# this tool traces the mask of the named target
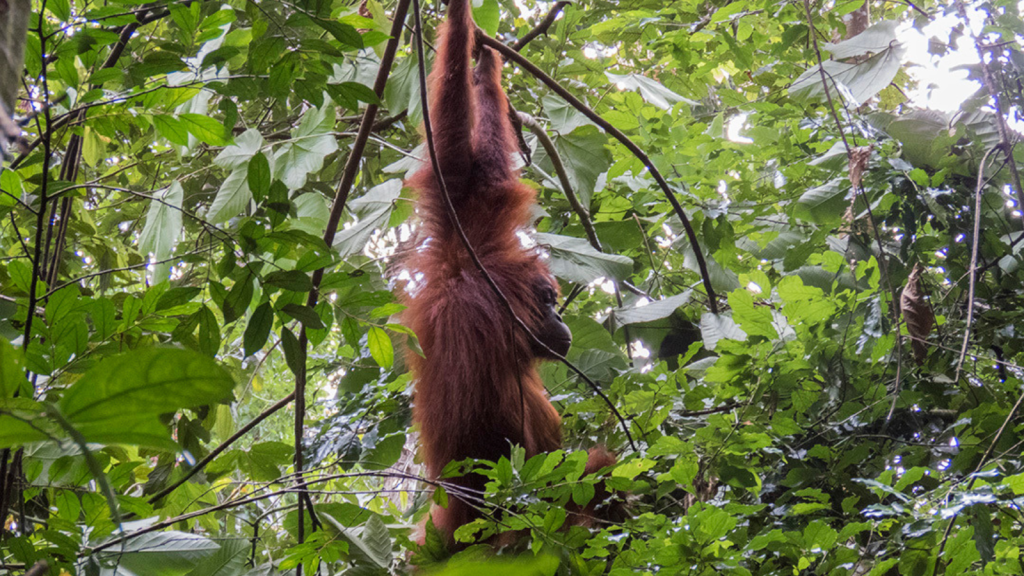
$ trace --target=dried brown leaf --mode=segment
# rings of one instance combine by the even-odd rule
[[[915,359],[919,365],[923,364],[927,353],[927,339],[934,327],[935,321],[934,315],[927,299],[927,294],[921,282],[921,274],[923,270],[920,264],[915,264],[908,278],[900,299],[900,309],[906,323],[911,340],[911,345]]]
[[[851,184],[855,190],[860,190],[862,179],[862,175],[868,164],[874,145],[870,145],[851,149],[849,154],[848,171]]]

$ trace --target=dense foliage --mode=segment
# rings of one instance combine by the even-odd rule
[[[0,11],[29,11],[26,38],[0,37],[8,48],[24,40],[24,70],[0,84],[21,87],[12,110],[23,137],[7,149],[0,176],[0,556],[6,574],[46,561],[55,574],[381,574],[446,560],[429,529],[423,547],[414,534],[432,501],[472,496],[494,520],[480,521],[460,531],[470,540],[507,530],[523,531],[522,555],[490,558],[486,548],[471,548],[447,565],[447,574],[1021,574],[1024,320],[1023,201],[1014,126],[1024,105],[1018,2],[870,2],[870,27],[851,30],[867,13],[863,1],[581,0],[577,4],[484,0],[473,9],[482,31],[522,54],[504,72],[511,105],[521,114],[525,180],[539,190],[535,241],[563,286],[564,316],[576,336],[568,360],[598,386],[600,395],[565,365],[549,362],[542,368],[550,396],[563,416],[566,452],[469,464],[493,479],[484,503],[476,495],[451,494],[424,479],[415,458],[411,381],[402,357],[416,338],[402,324],[395,293],[406,288],[392,256],[407,249],[417,222],[403,176],[424,157],[415,20],[408,2],[7,0]],[[581,477],[586,447],[604,443],[620,454],[605,480],[628,497],[630,517],[597,530],[563,529],[566,503],[589,501],[599,478]],[[914,70],[955,56],[978,91],[962,102],[943,99],[948,76],[929,86]],[[443,6],[423,5],[425,56],[430,59]],[[392,37],[392,19],[410,11],[401,34]],[[551,11],[555,22],[518,45]]]

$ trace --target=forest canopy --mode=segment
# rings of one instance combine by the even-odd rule
[[[416,335],[402,321],[401,293],[416,281],[398,263],[414,247],[419,221],[405,177],[424,163],[422,73],[429,72],[446,6],[435,0],[224,0],[0,0],[0,573],[176,576],[407,573],[423,567],[445,574],[809,574],[862,575],[1020,574],[1024,529],[1024,386],[1024,269],[1020,138],[1024,105],[1021,5],[1012,1],[609,0],[478,0],[472,4],[480,42],[502,54],[504,88],[515,116],[522,180],[538,194],[523,244],[540,250],[561,288],[560,311],[575,337],[565,362],[544,362],[539,371],[561,419],[565,449],[528,458],[517,445],[501,460],[455,463],[488,478],[486,494],[460,494],[427,477],[418,456],[409,355],[420,353]],[[485,515],[456,531],[462,543],[483,542],[450,557],[424,517],[453,498],[469,498]],[[625,505],[627,516],[587,529],[567,521],[567,509],[589,503],[606,485]],[[600,475],[583,475],[587,448],[608,446],[618,462]],[[501,533],[517,534],[521,543],[498,554],[486,541]]]

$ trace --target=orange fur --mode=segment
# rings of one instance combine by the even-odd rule
[[[515,444],[525,447],[526,457],[561,448],[560,416],[548,399],[537,370],[529,336],[520,330],[471,260],[454,227],[432,167],[427,163],[407,181],[419,194],[417,210],[422,223],[419,245],[404,263],[415,279],[414,295],[406,295],[404,320],[417,334],[424,356],[408,355],[416,380],[413,418],[420,428],[422,456],[431,477],[436,479],[449,462],[471,458],[498,460]],[[536,251],[525,249],[517,235],[528,222],[529,207],[535,200],[535,191],[521,182],[510,161],[517,144],[508,117],[508,106],[501,84],[501,59],[491,48],[481,49],[476,70],[469,68],[475,30],[467,0],[451,0],[430,79],[431,97],[430,110],[437,162],[458,219],[479,259],[519,316],[536,334],[547,312],[536,299],[537,283],[547,283],[557,292],[557,284]],[[454,530],[480,516],[473,506],[451,493],[448,508],[432,510],[432,521],[452,546]],[[484,478],[470,475],[446,480],[456,486],[482,492]]]

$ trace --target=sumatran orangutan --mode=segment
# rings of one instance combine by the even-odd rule
[[[419,244],[404,264],[415,280],[411,295],[406,293],[404,320],[417,334],[424,356],[408,355],[416,380],[413,420],[419,425],[422,454],[430,478],[438,478],[447,463],[472,458],[495,461],[509,454],[511,445],[522,445],[527,457],[561,448],[560,416],[549,400],[535,366],[536,360],[564,355],[571,345],[571,333],[556,310],[558,286],[538,252],[523,246],[518,233],[528,223],[529,209],[535,198],[534,190],[520,182],[511,160],[517,144],[508,116],[509,107],[501,85],[501,59],[491,48],[480,47],[476,68],[471,68],[475,31],[468,0],[451,0],[430,79],[430,113],[437,164],[458,220],[481,263],[521,319],[547,350],[521,329],[471,259],[454,225],[441,187],[429,162],[407,181],[418,192]],[[480,516],[476,508],[453,493],[447,508],[432,509],[431,520],[452,548],[454,530]],[[478,474],[446,479],[451,485],[482,492],[486,480]],[[588,474],[613,463],[615,458],[602,449],[594,449],[587,466]]]

